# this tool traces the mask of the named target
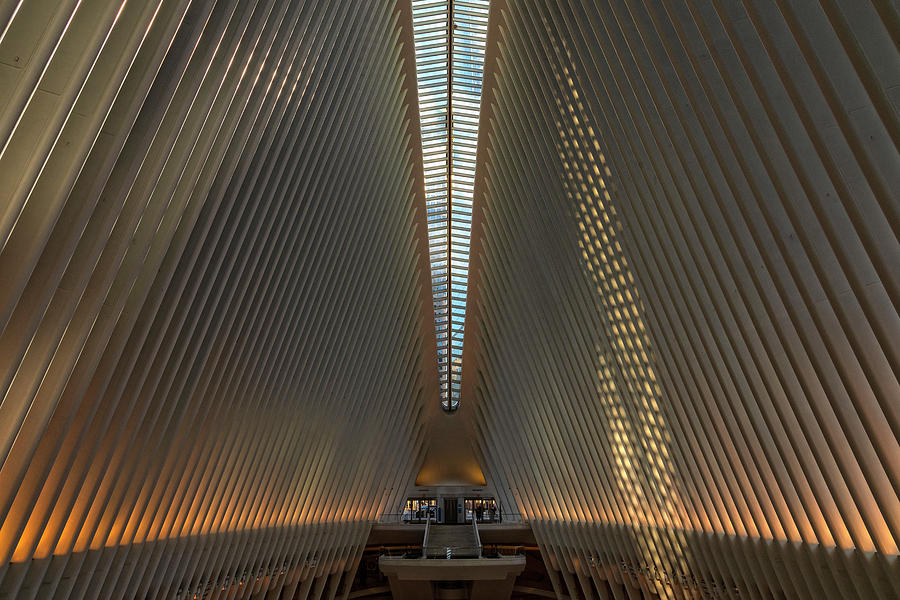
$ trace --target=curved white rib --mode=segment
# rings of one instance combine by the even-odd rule
[[[557,591],[574,597],[701,594],[705,597],[890,598],[900,596],[900,444],[898,283],[900,170],[898,143],[896,9],[882,3],[796,1],[721,3],[692,0],[581,2],[524,0],[492,4],[473,237],[473,265],[463,382],[463,399],[473,403],[485,471],[505,503],[528,515],[550,565],[560,571]]]
[[[34,0],[15,11],[0,44],[0,122],[12,132],[0,155],[0,283],[0,598],[185,598],[268,593],[304,597],[349,587],[373,517],[398,505],[421,460],[423,417],[437,392],[430,316],[417,117],[408,3],[263,0],[84,1],[77,3]]]

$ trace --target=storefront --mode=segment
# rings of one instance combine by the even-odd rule
[[[491,498],[466,498],[464,503],[465,509],[465,522],[470,524],[474,518],[479,523],[487,523],[498,522],[500,519],[500,515],[496,501]]]
[[[434,519],[438,519],[437,502],[437,498],[409,498],[406,502],[402,516],[403,522],[418,523],[424,523],[430,515]]]

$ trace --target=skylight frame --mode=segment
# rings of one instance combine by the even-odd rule
[[[432,294],[438,352],[438,367],[441,407],[451,412],[459,408],[466,299],[468,289],[469,249],[471,231],[475,165],[489,5],[489,0],[412,0],[412,6],[426,198],[426,215],[432,283]]]

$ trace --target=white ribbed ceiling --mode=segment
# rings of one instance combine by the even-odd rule
[[[890,0],[491,0],[454,0],[0,0],[0,599],[347,598],[374,521],[400,509],[420,472],[423,487],[454,481],[497,496],[505,516],[528,521],[558,598],[897,600],[900,586],[900,9]]]
[[[900,599],[900,315],[900,64],[897,5],[889,2],[773,0],[755,2],[495,0],[492,4],[472,241],[472,264],[463,383],[465,410],[472,409],[482,468],[506,507],[513,505],[529,519],[548,563],[558,565],[557,593],[571,597]]]
[[[17,4],[0,0],[0,135],[0,312],[0,599],[117,598],[301,597],[349,587],[374,518],[400,506],[422,460],[428,413],[440,414],[436,374],[415,92],[410,6],[377,0],[326,2],[283,0],[30,0]]]

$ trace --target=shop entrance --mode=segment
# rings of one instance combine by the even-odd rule
[[[402,521],[412,523],[424,523],[429,517],[434,521],[437,517],[437,499],[433,498],[409,498],[406,503],[402,515]]]
[[[496,501],[492,498],[466,498],[464,501],[464,517],[466,523],[471,523],[473,519],[480,523],[486,523],[497,522],[501,519]]]

